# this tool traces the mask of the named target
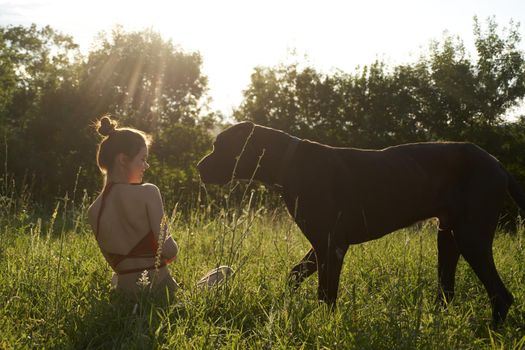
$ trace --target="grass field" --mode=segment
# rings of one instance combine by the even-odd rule
[[[173,275],[186,286],[167,305],[147,296],[136,302],[125,300],[110,291],[111,270],[105,262],[85,221],[86,198],[80,203],[61,199],[52,215],[36,214],[22,196],[11,195],[0,196],[0,270],[3,279],[0,283],[0,349],[49,348],[82,349],[278,349],[282,348],[327,349],[479,349],[483,348],[514,349],[525,348],[525,253],[522,228],[516,236],[498,232],[494,247],[496,263],[504,281],[516,298],[504,326],[496,332],[489,329],[491,310],[485,290],[468,265],[460,259],[456,283],[456,297],[446,310],[434,307],[437,283],[436,228],[432,220],[417,228],[405,229],[376,241],[350,247],[345,260],[336,312],[332,313],[316,300],[317,274],[308,279],[295,294],[286,289],[286,276],[291,268],[309,249],[307,242],[288,216],[280,210],[269,211],[259,205],[247,204],[243,210],[227,210],[212,216],[208,207],[171,215],[171,232],[181,248],[178,260],[170,266]],[[219,264],[229,264],[237,271],[235,277],[224,285],[210,290],[198,290],[194,284],[204,273]]]

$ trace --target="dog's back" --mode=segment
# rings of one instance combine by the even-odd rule
[[[333,154],[331,162],[334,167],[331,184],[337,188],[333,189],[336,206],[348,214],[349,220],[362,222],[366,216],[367,225],[365,237],[376,238],[417,221],[432,217],[438,217],[445,221],[454,216],[461,215],[469,201],[476,200],[487,187],[507,187],[507,176],[505,171],[497,160],[479,147],[470,143],[447,143],[418,143],[401,145],[375,151],[350,148],[330,148],[328,153]],[[356,235],[357,242],[362,238]]]

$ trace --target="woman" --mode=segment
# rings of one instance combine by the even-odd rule
[[[97,163],[104,177],[104,187],[102,192],[88,209],[88,218],[102,253],[115,273],[113,279],[118,290],[133,294],[139,291],[147,284],[147,288],[164,293],[166,288],[172,293],[178,286],[165,265],[175,259],[179,247],[166,230],[166,225],[161,224],[164,214],[162,198],[158,188],[154,184],[142,183],[144,171],[150,167],[147,161],[150,137],[143,132],[132,128],[117,128],[117,124],[108,117],[103,117],[97,123],[98,131],[104,138],[99,145],[97,155]]]

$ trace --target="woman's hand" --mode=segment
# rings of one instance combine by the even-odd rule
[[[174,260],[176,257],[178,253],[178,246],[177,244],[171,236],[169,236],[164,242],[162,249],[161,257],[168,263]]]

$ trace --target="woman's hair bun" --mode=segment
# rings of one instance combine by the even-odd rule
[[[117,125],[116,121],[112,121],[108,116],[103,116],[98,122],[98,133],[103,136],[108,136],[116,130],[114,129],[118,126]]]

